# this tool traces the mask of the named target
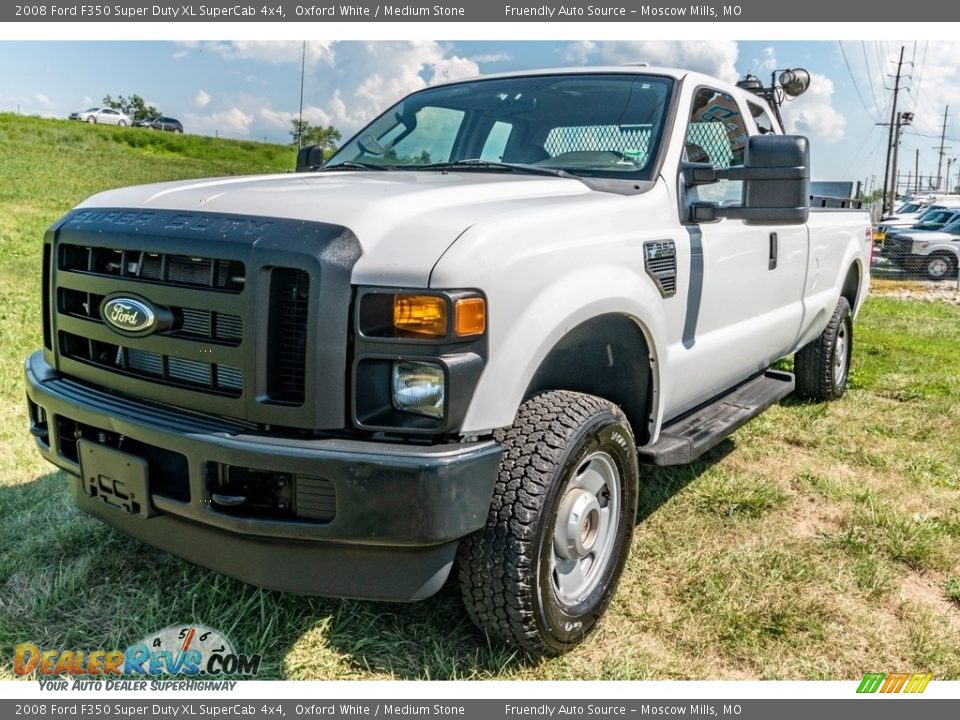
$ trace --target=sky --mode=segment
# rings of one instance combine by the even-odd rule
[[[788,130],[811,138],[813,179],[863,181],[868,189],[882,185],[887,132],[891,109],[893,78],[901,44],[905,45],[904,78],[899,110],[915,112],[914,124],[904,130],[900,153],[902,173],[912,172],[918,157],[921,176],[936,175],[944,110],[950,105],[941,174],[946,175],[947,160],[960,156],[960,43],[933,41],[672,41],[308,41],[304,78],[304,117],[314,124],[333,124],[347,137],[405,94],[437,81],[517,69],[614,64],[643,61],[651,64],[690,68],[733,81],[751,72],[768,81],[772,70],[802,66],[812,73],[811,89],[782,108]],[[290,142],[291,120],[299,111],[302,41],[86,41],[0,41],[0,111],[59,117],[100,103],[104,96],[139,94],[166,114],[179,118],[188,132],[270,142]],[[953,178],[960,170],[959,161],[952,166]]]

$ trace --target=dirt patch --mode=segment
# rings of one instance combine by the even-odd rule
[[[943,578],[932,575],[919,575],[911,572],[903,581],[901,585],[900,596],[904,600],[927,606],[930,609],[945,617],[951,626],[956,630],[960,630],[960,612],[945,598],[943,590]]]
[[[955,305],[960,305],[960,286],[956,280],[933,282],[920,282],[877,280],[871,285],[871,294],[901,299],[925,302],[944,302]]]

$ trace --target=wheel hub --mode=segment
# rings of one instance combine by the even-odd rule
[[[601,509],[598,499],[590,491],[577,488],[570,491],[563,499],[555,531],[555,547],[559,555],[567,559],[577,560],[586,556],[595,546],[601,523]]]
[[[611,455],[603,451],[596,451],[587,455],[570,475],[554,521],[551,566],[552,582],[555,595],[562,604],[572,607],[584,601],[600,584],[611,562],[616,562],[614,550],[618,530],[621,498],[621,483],[619,470]]]

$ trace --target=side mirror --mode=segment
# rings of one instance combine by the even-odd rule
[[[320,167],[323,163],[323,148],[319,145],[310,145],[302,148],[298,151],[296,163],[296,172],[304,172],[314,170]]]
[[[749,224],[799,224],[807,221],[810,207],[810,177],[809,142],[804,136],[768,135],[749,136],[745,151],[744,165],[722,168],[699,164],[686,164],[682,170],[687,187],[712,183],[723,179],[744,181],[742,205],[721,207],[711,203],[693,203],[691,207],[691,221],[697,223],[714,221],[724,217],[743,220]]]

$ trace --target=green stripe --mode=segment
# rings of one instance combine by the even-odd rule
[[[863,679],[856,692],[859,693],[876,693],[886,676],[881,673],[869,673],[864,675]]]

